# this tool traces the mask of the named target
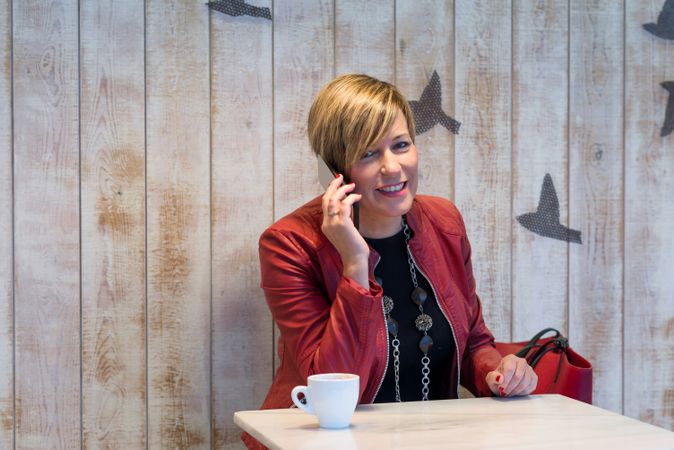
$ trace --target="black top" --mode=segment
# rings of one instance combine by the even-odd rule
[[[424,333],[417,329],[414,322],[420,313],[419,307],[411,301],[410,294],[414,288],[409,267],[404,233],[401,229],[396,235],[381,239],[366,238],[366,242],[380,254],[381,258],[375,269],[375,276],[381,280],[384,294],[392,298],[394,302],[394,307],[390,315],[397,320],[400,357],[400,385],[401,401],[415,401],[422,400],[422,361],[423,353],[419,347],[419,342]],[[430,359],[430,372],[429,399],[442,399],[441,393],[448,390],[442,386],[449,381],[448,371],[455,356],[455,345],[449,323],[437,304],[432,288],[419,269],[415,267],[418,285],[428,292],[428,299],[424,306],[424,313],[432,316],[433,324],[428,333],[434,341],[428,355]],[[388,364],[383,382],[374,402],[395,402],[395,395],[394,361],[391,335],[389,334]]]

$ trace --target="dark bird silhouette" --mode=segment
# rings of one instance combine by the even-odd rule
[[[270,9],[265,7],[257,7],[246,3],[242,0],[223,0],[221,1],[207,2],[208,7],[215,10],[231,16],[238,16],[245,15],[264,18],[270,20],[272,20]]]
[[[666,107],[665,117],[661,131],[661,137],[665,137],[674,131],[674,81],[665,81],[661,83],[661,86],[669,92],[669,95]]]
[[[421,134],[429,130],[439,123],[448,130],[457,135],[461,123],[450,117],[442,110],[441,103],[441,89],[440,78],[435,70],[428,84],[424,89],[419,100],[409,102],[412,110],[415,124],[416,134]]]
[[[643,28],[654,35],[663,39],[674,40],[674,0],[666,0],[664,5],[659,15],[658,14],[657,24],[652,23],[642,24]]]
[[[560,209],[557,195],[550,175],[546,174],[544,178],[542,189],[539,200],[537,211],[533,213],[526,213],[516,217],[518,222],[527,229],[539,235],[559,240],[581,244],[581,232],[566,227],[560,223]]]

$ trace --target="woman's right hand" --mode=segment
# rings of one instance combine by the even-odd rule
[[[323,220],[321,230],[337,250],[341,257],[343,265],[343,274],[351,278],[365,288],[369,289],[368,274],[369,247],[354,225],[352,218],[352,205],[361,199],[361,194],[353,193],[355,187],[353,183],[342,185],[343,177],[340,173],[328,186],[322,198]]]

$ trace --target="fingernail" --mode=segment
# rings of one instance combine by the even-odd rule
[[[497,383],[500,382],[501,378],[501,375],[497,375],[496,377],[496,381]]]
[[[504,397],[505,395],[506,394],[502,391],[499,392],[501,393],[499,393],[501,397]]]
[[[342,175],[338,173],[338,174],[335,175],[335,178],[338,178]]]
[[[504,388],[503,387],[499,387],[499,392],[504,393]]]

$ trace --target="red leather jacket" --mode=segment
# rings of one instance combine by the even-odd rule
[[[308,376],[316,373],[339,372],[355,373],[360,376],[360,403],[372,403],[384,378],[387,365],[389,344],[382,303],[382,288],[375,282],[372,274],[380,256],[371,248],[369,264],[369,291],[342,274],[342,263],[339,254],[320,229],[322,221],[321,197],[317,197],[265,230],[260,239],[261,284],[274,320],[280,330],[278,349],[281,362],[261,409],[284,408],[293,405],[289,394],[294,386],[306,383]],[[486,374],[497,367],[502,356],[494,349],[494,338],[484,323],[471,266],[471,250],[461,215],[450,201],[436,197],[417,195],[406,217],[414,235],[408,244],[417,268],[430,282],[440,307],[451,326],[456,346],[456,360],[452,362],[451,375],[445,394],[445,398],[456,398],[459,382],[477,396],[492,395],[485,381]],[[250,445],[254,444],[249,438],[243,438]]]

